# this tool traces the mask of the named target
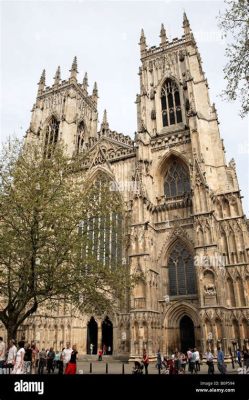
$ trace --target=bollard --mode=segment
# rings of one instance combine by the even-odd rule
[[[108,363],[106,363],[106,374],[108,374]]]
[[[125,374],[124,362],[122,365],[122,374]]]
[[[92,363],[90,363],[90,373],[92,373]]]

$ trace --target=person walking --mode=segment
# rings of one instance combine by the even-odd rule
[[[10,371],[12,371],[14,366],[17,352],[17,347],[15,346],[15,342],[12,338],[9,342],[9,346],[7,359],[7,363],[6,367],[8,372],[6,373],[10,373]]]
[[[51,347],[47,355],[47,370],[48,374],[50,374],[52,370],[52,374],[54,371],[54,363],[55,353],[53,349],[53,347]]]
[[[225,369],[224,358],[224,354],[220,347],[218,347],[217,359],[217,363],[218,369],[219,370],[221,374],[225,374],[226,373]]]
[[[145,370],[145,374],[148,374],[149,358],[147,354],[146,349],[143,350],[143,355],[142,362],[144,366]]]
[[[42,348],[42,349],[39,353],[38,371],[38,374],[43,374],[44,372],[44,368],[46,365],[46,352],[45,348]]]
[[[241,352],[242,353],[240,349],[238,349],[237,352],[237,357],[238,363],[240,368],[242,368],[241,356]]]
[[[71,355],[70,360],[67,365],[65,372],[65,374],[76,374],[77,364],[77,358],[78,352],[76,346],[77,345],[73,345]]]
[[[156,367],[158,368],[159,372],[160,372],[162,365],[162,359],[160,351],[160,349],[158,349],[157,356],[157,360]]]
[[[194,348],[194,352],[193,355],[194,353],[195,363],[195,372],[198,373],[196,372],[200,371],[200,354],[198,350],[196,349],[198,348]]]
[[[12,374],[25,374],[24,361],[25,350],[24,346],[25,342],[23,340],[18,342],[18,350],[16,354],[16,358],[14,367],[12,371]]]
[[[208,374],[214,374],[214,357],[211,351],[209,349],[206,353],[206,360],[207,360],[206,362],[208,366]]]
[[[245,347],[243,351],[243,365],[244,367],[249,368],[249,350]]]
[[[66,345],[66,349],[65,347],[63,351],[62,352],[62,357],[64,369],[65,372],[66,367],[70,360],[72,351],[73,351],[71,347],[70,346],[70,342],[67,342]]]
[[[24,362],[25,375],[26,374],[30,374],[31,372],[32,356],[32,351],[31,346],[28,342],[25,347]]]

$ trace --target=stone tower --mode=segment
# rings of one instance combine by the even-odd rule
[[[51,87],[47,87],[45,83],[45,69],[42,74],[38,86],[38,91],[36,101],[32,109],[31,123],[27,133],[29,139],[35,139],[40,138],[44,141],[45,149],[47,144],[56,142],[62,140],[66,146],[69,155],[74,155],[80,153],[85,147],[85,142],[97,136],[97,121],[98,117],[97,108],[98,92],[96,82],[91,95],[88,92],[88,77],[86,72],[82,83],[78,82],[77,77],[78,72],[77,67],[77,60],[75,56],[70,71],[70,76],[68,80],[62,80],[59,66],[54,77],[54,82]]]
[[[183,37],[170,40],[162,24],[160,34],[160,45],[148,48],[143,29],[140,40],[141,65],[139,69],[140,91],[136,98],[137,114],[137,131],[134,139],[111,130],[105,112],[99,132],[97,128],[97,103],[98,95],[96,83],[90,96],[88,92],[87,74],[81,85],[77,80],[77,59],[73,61],[68,81],[61,80],[59,67],[51,87],[45,87],[45,70],[39,82],[37,99],[33,108],[31,123],[27,133],[28,140],[36,140],[44,146],[45,155],[47,144],[63,140],[70,156],[85,154],[82,160],[82,172],[89,179],[96,177],[99,172],[107,174],[119,187],[129,223],[123,254],[133,273],[142,270],[145,278],[138,282],[131,295],[129,307],[114,315],[82,315],[72,318],[69,314],[44,316],[40,310],[22,326],[28,340],[36,339],[40,346],[61,348],[67,339],[76,344],[82,354],[89,352],[89,343],[94,342],[95,350],[105,345],[115,356],[138,357],[145,347],[150,357],[154,357],[158,349],[166,355],[177,349],[184,351],[196,345],[203,354],[209,347],[213,352],[221,345],[227,357],[239,346],[247,345],[249,338],[249,241],[247,220],[243,212],[234,159],[226,163],[223,141],[220,136],[218,119],[214,104],[210,103],[207,80],[203,70],[201,58],[186,14],[183,15]]]
[[[220,343],[227,356],[234,346],[242,346],[248,342],[248,328],[249,306],[248,231],[242,207],[234,160],[227,165],[225,159],[223,141],[220,137],[218,120],[215,105],[210,103],[207,80],[203,70],[201,58],[186,14],[184,14],[183,25],[184,35],[179,39],[168,40],[165,28],[161,26],[159,46],[147,47],[145,34],[142,29],[140,41],[141,66],[139,70],[140,82],[140,92],[136,98],[138,131],[136,138],[137,153],[136,162],[139,171],[140,193],[134,197],[133,214],[131,262],[133,270],[140,267],[146,275],[147,282],[137,286],[133,295],[131,314],[132,337],[131,344],[131,355],[140,355],[145,346],[152,355],[159,347],[165,355],[177,349],[187,350],[195,344],[203,353],[209,347],[215,351]]]

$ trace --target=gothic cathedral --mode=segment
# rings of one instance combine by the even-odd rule
[[[197,346],[203,354],[208,347],[215,351],[220,344],[227,357],[235,347],[247,345],[249,338],[249,246],[248,223],[243,212],[234,159],[226,163],[223,141],[220,135],[215,105],[210,103],[207,80],[203,70],[201,58],[186,15],[184,13],[182,38],[170,41],[162,24],[159,45],[148,48],[143,30],[140,40],[141,65],[139,69],[140,91],[136,98],[137,116],[137,130],[134,140],[109,128],[106,111],[98,131],[98,89],[95,83],[92,93],[88,92],[88,79],[86,74],[82,83],[77,80],[77,58],[73,62],[68,80],[61,80],[59,67],[51,87],[46,87],[44,71],[39,82],[37,99],[32,110],[31,124],[27,132],[27,140],[36,140],[45,145],[62,140],[67,146],[69,155],[83,157],[81,173],[92,179],[100,173],[109,176],[119,189],[130,222],[123,256],[132,271],[143,271],[147,282],[141,281],[132,292],[128,308],[117,314],[77,316],[64,315],[44,316],[38,312],[26,322],[22,328],[28,340],[36,340],[39,346],[61,348],[67,340],[76,343],[81,354],[94,353],[104,345],[113,356],[131,358],[141,356],[145,347],[150,357],[154,357],[158,349],[166,355],[177,349],[184,351],[189,347]]]

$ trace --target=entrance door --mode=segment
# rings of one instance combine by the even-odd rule
[[[102,323],[102,347],[104,354],[109,355],[111,355],[113,352],[113,325],[111,321],[107,316]]]
[[[190,317],[189,317],[185,315],[181,318],[180,323],[180,333],[181,347],[181,351],[185,353],[190,347],[191,349],[195,347],[195,339],[194,326],[193,322]]]
[[[93,317],[92,316],[89,322],[88,321],[87,330],[87,354],[97,354],[98,336],[98,327],[97,323]]]

